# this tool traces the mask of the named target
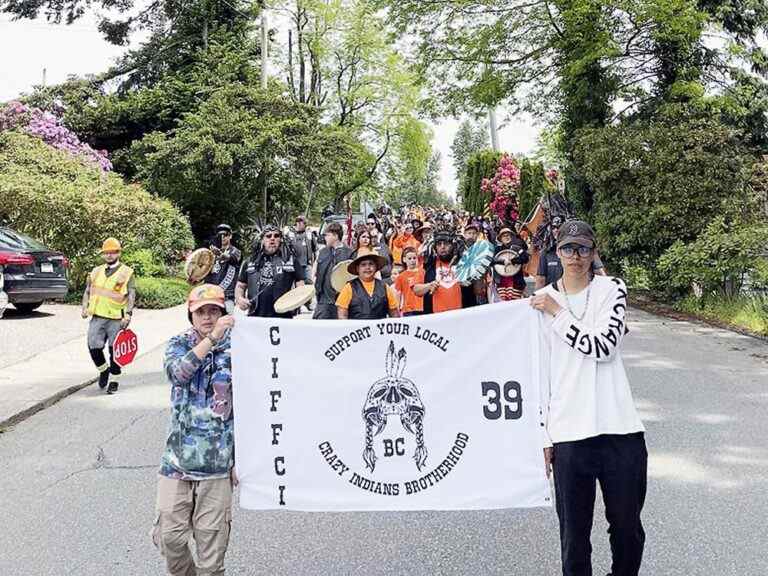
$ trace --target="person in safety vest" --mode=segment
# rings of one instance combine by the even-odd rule
[[[87,338],[89,351],[99,373],[99,387],[107,390],[107,394],[112,394],[118,390],[118,383],[115,377],[121,373],[121,368],[114,360],[113,346],[115,338],[121,329],[127,328],[130,323],[135,301],[135,282],[133,269],[120,262],[121,243],[116,238],[107,238],[102,245],[101,254],[105,264],[95,267],[87,277],[87,283],[82,302],[82,318],[91,317]],[[107,364],[103,348],[107,343],[111,362]]]
[[[346,284],[340,293],[336,302],[338,319],[380,319],[400,316],[397,296],[391,287],[375,277],[376,273],[387,264],[387,259],[374,251],[358,252],[357,256],[348,266],[348,271],[358,277]]]

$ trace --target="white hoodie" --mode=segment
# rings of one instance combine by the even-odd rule
[[[586,300],[587,289],[569,298],[575,314],[579,314],[587,307],[583,319],[579,322],[569,311],[565,295],[552,285],[547,286],[536,293],[549,293],[563,308],[557,315],[541,314],[541,381],[540,385],[542,420],[546,446],[561,442],[580,440],[604,434],[627,434],[645,430],[636,410],[619,349],[626,331],[625,320],[627,301],[626,286],[621,279],[596,275],[592,281],[588,304]]]

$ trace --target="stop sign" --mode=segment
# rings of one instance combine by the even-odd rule
[[[114,359],[116,363],[122,367],[131,363],[137,354],[138,348],[137,336],[131,329],[124,329],[119,332],[114,341],[113,349]]]

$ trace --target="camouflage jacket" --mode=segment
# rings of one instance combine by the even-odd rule
[[[201,361],[191,350],[200,340],[199,334],[192,328],[170,340],[166,349],[164,365],[167,378],[171,386],[171,418],[166,446],[162,459],[160,474],[172,478],[184,480],[200,480],[227,477],[234,462],[234,433],[232,403],[230,338],[228,333]]]

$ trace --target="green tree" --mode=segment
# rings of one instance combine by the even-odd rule
[[[483,215],[491,199],[489,195],[481,189],[482,180],[492,178],[496,171],[502,153],[490,150],[482,150],[471,155],[468,159],[465,177],[461,191],[461,200],[465,210],[474,215]]]
[[[625,260],[654,272],[660,257],[677,241],[685,243],[693,241],[723,209],[726,200],[749,214],[755,201],[751,192],[751,179],[755,158],[743,144],[737,132],[702,110],[686,105],[666,105],[653,120],[587,130],[580,134],[576,148],[576,156],[585,168],[586,177],[596,192],[595,224],[601,247],[601,254],[616,262]]]
[[[130,155],[138,170],[138,178],[157,194],[172,199],[193,217],[193,231],[198,238],[205,238],[219,221],[226,220],[236,227],[247,228],[259,220],[285,221],[288,216],[304,210],[310,194],[320,203],[334,196],[350,177],[367,169],[370,160],[367,150],[346,131],[337,127],[322,125],[316,108],[300,104],[274,93],[266,93],[256,88],[235,84],[217,91],[194,112],[187,114],[172,133],[154,132],[132,145]],[[260,210],[265,192],[269,211],[265,216]]]
[[[468,119],[464,119],[459,126],[451,146],[451,152],[453,164],[458,182],[458,188],[462,188],[462,183],[464,179],[468,159],[474,153],[489,147],[490,141],[487,124],[474,122]]]

